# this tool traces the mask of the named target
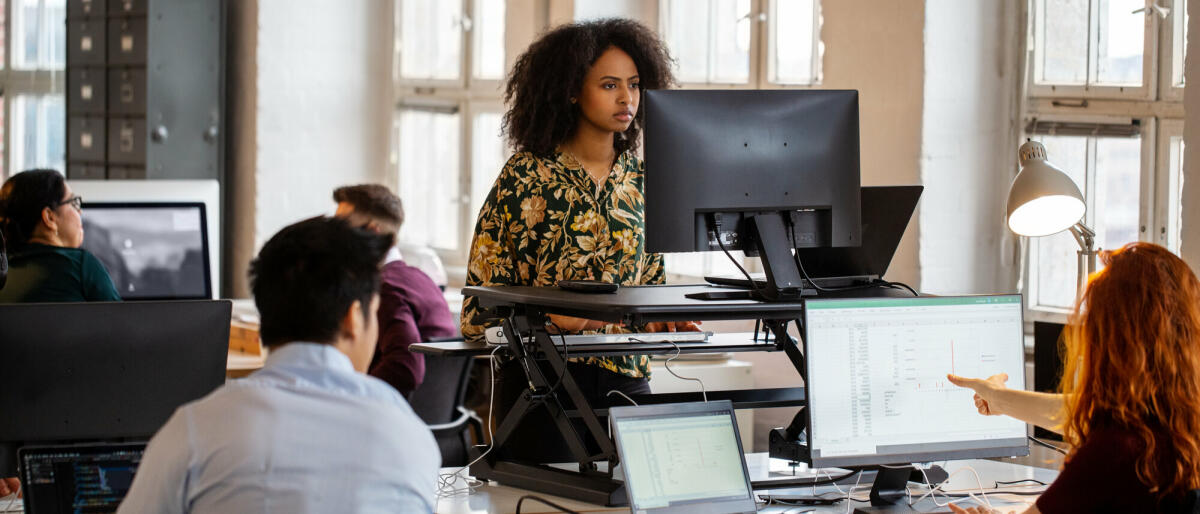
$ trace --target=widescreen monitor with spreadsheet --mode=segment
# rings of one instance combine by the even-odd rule
[[[611,408],[609,413],[631,511],[638,514],[755,512],[756,508],[731,401],[687,403]]]
[[[1021,296],[1017,295],[809,300],[805,302],[806,391],[811,465],[817,467],[893,464],[1028,454],[1025,423],[1009,417],[980,415],[973,404],[973,391],[948,383],[946,374],[982,378],[1007,372],[1009,388],[1024,389],[1024,352]]]

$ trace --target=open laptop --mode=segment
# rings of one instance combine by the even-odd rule
[[[719,401],[610,408],[609,414],[632,513],[639,514],[756,512],[756,506],[731,401]]]
[[[861,203],[862,245],[857,247],[805,248],[796,250],[808,276],[823,287],[835,287],[883,277],[914,212],[923,190],[923,185],[904,186],[874,186],[861,188]],[[704,277],[710,284],[746,287],[747,283],[744,277]],[[760,275],[754,279],[762,285],[767,283]]]
[[[145,449],[145,443],[98,443],[94,444],[22,447],[18,452],[24,498],[25,512],[32,514],[70,512],[114,512],[128,491]]]

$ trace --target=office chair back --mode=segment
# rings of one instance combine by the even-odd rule
[[[468,356],[449,357],[445,356],[425,355],[426,370],[424,382],[409,396],[409,402],[414,410],[431,428],[442,452],[443,466],[460,466],[468,463],[468,449],[472,444],[468,428],[475,427],[476,433],[480,433],[482,426],[477,414],[465,407],[472,357]]]
[[[2,230],[0,230],[0,291],[4,288],[6,281],[8,269],[8,265],[6,245]]]

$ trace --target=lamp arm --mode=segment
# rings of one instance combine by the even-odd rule
[[[1080,255],[1087,258],[1087,271],[1088,275],[1096,271],[1098,253],[1095,248],[1095,239],[1096,233],[1082,222],[1078,222],[1069,229],[1076,240],[1080,247]]]

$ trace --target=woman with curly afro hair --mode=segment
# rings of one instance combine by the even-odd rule
[[[662,256],[644,252],[643,164],[635,154],[644,115],[639,109],[642,89],[664,89],[674,85],[670,58],[662,41],[645,25],[626,19],[606,19],[560,26],[543,34],[518,58],[506,81],[505,98],[508,105],[503,127],[515,152],[503,167],[478,216],[470,253],[466,284],[480,286],[514,285],[552,287],[562,280],[596,280],[624,285],[662,284],[665,279]],[[647,356],[619,356],[570,360],[567,367],[588,398],[599,400],[612,390],[630,394],[648,393],[649,361]],[[541,420],[526,418],[517,434],[529,436],[529,448],[518,451],[523,457],[543,460],[569,458],[563,445],[545,444],[558,436],[554,431],[538,434],[528,424],[551,430],[553,423],[548,416]],[[505,414],[527,386],[522,368],[513,361],[501,367],[497,411]],[[623,327],[567,316],[551,316],[550,330],[562,333],[629,331]],[[475,298],[468,297],[462,310],[462,333],[467,339],[480,340],[486,325],[473,323],[479,308]],[[698,330],[694,323],[657,324],[635,328],[648,331]]]

